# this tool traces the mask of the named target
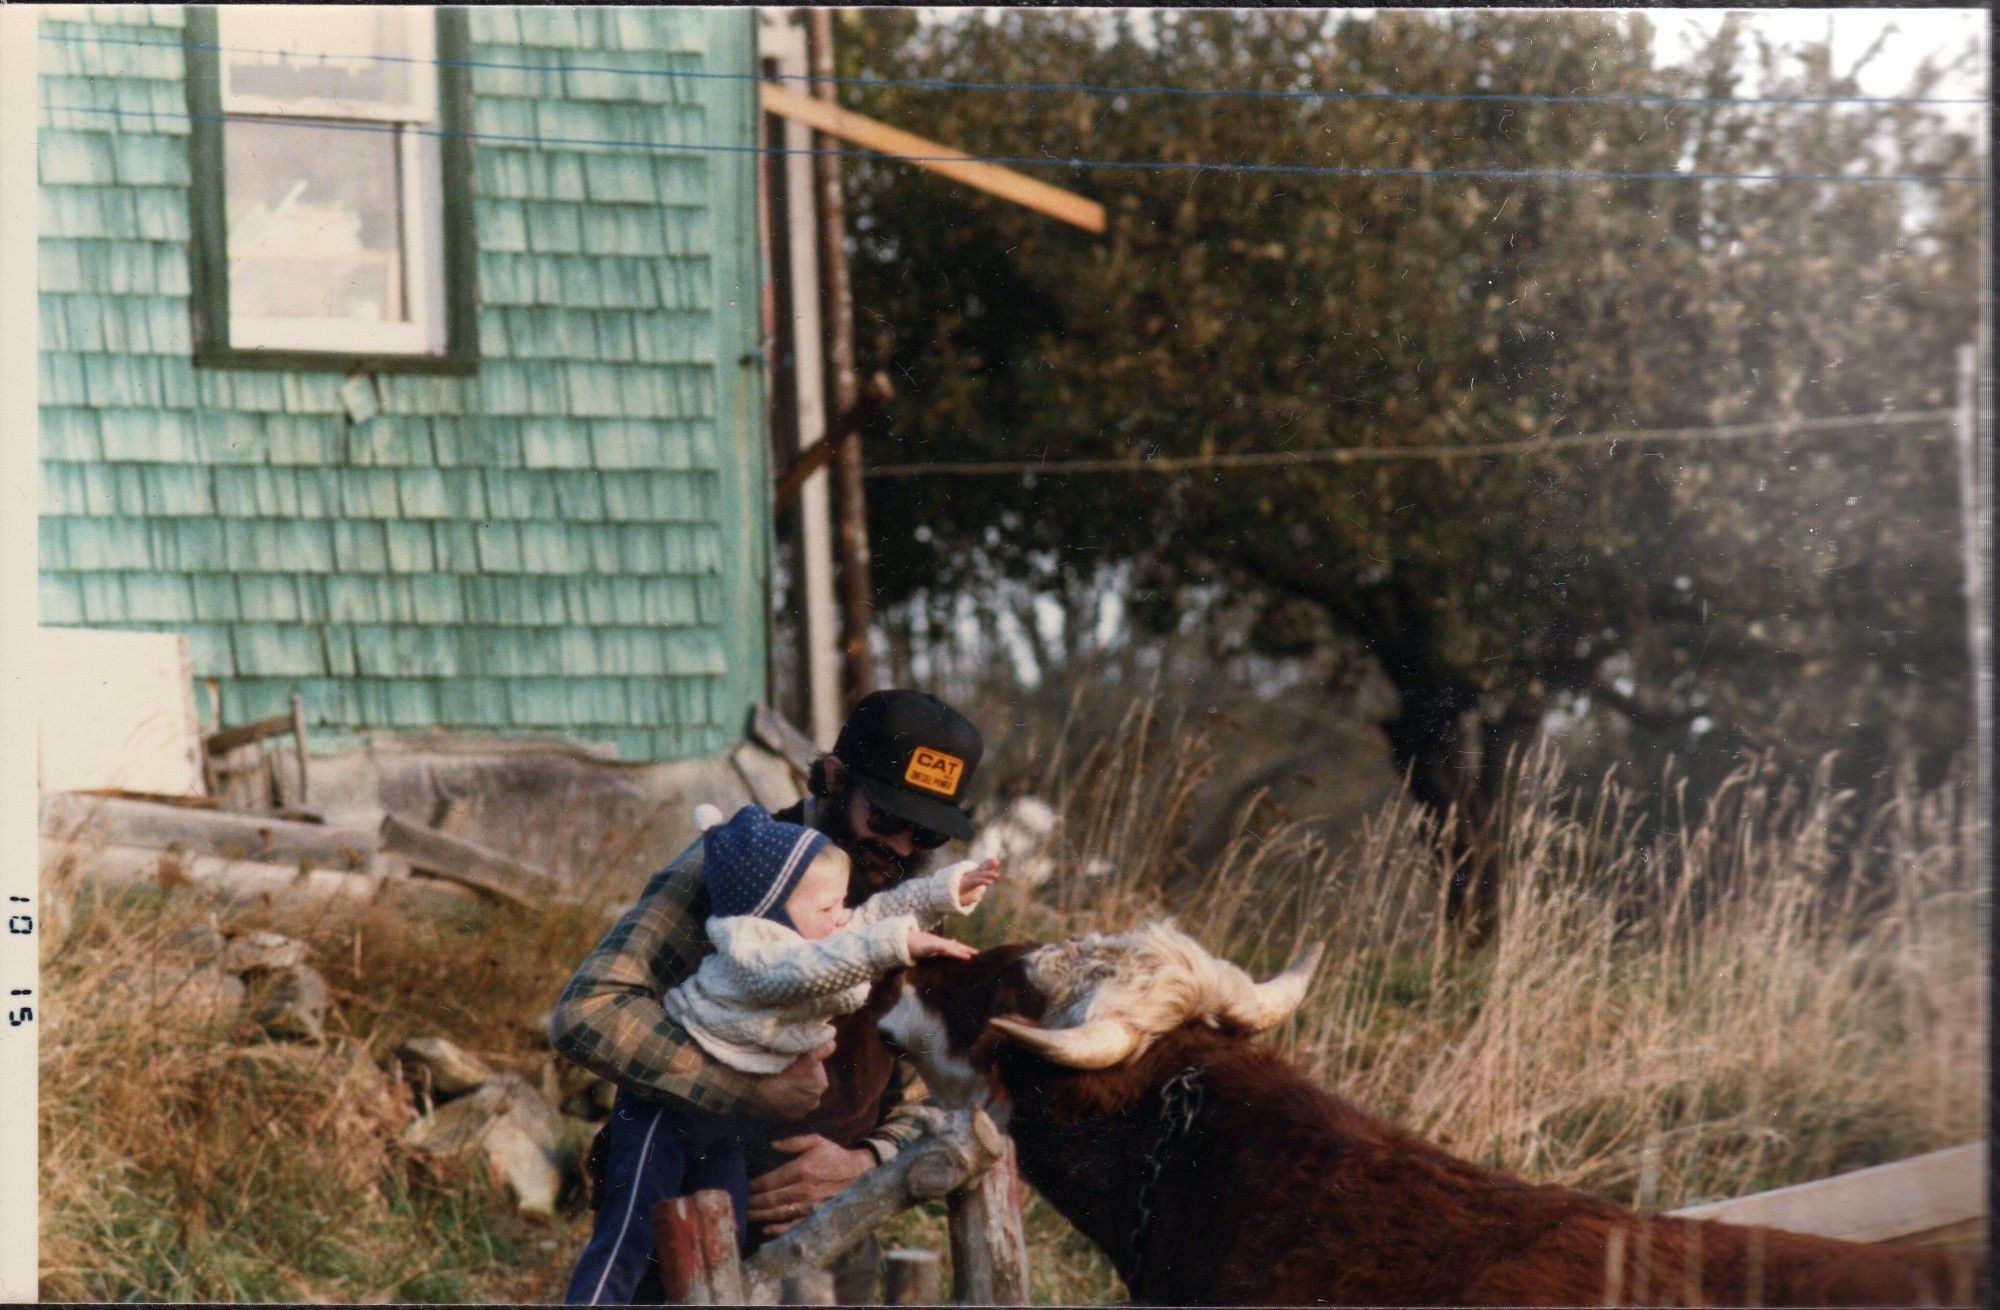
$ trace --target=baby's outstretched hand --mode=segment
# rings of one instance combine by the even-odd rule
[[[997,882],[1002,875],[998,858],[989,858],[977,866],[965,872],[959,881],[959,896],[962,905],[967,912],[979,906],[987,888]]]
[[[945,957],[961,960],[969,960],[978,954],[976,949],[964,943],[916,929],[909,935],[909,950],[912,958]]]

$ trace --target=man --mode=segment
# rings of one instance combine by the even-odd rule
[[[914,1111],[926,1094],[912,1067],[884,1046],[874,1025],[885,1003],[879,990],[861,1010],[834,1023],[836,1041],[763,1078],[740,1073],[711,1058],[667,1015],[662,997],[691,974],[711,948],[704,931],[710,902],[701,877],[702,843],[697,841],[658,874],[572,977],[552,1016],[550,1036],[564,1056],[637,1095],[674,1104],[681,1113],[767,1120],[785,1131],[764,1149],[751,1149],[748,1221],[768,1233],[780,1232],[916,1137],[922,1129]],[[772,817],[824,831],[851,858],[850,906],[924,872],[947,839],[970,839],[973,829],[963,804],[984,744],[971,721],[935,697],[906,689],[872,693],[856,704],[831,753],[813,764],[806,799]],[[636,1197],[605,1197],[599,1202],[625,1205],[631,1242],[650,1251],[650,1219]],[[580,1269],[571,1289],[573,1299],[588,1301],[588,1271]],[[660,1299],[655,1265],[641,1288]]]

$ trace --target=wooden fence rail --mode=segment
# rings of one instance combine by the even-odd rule
[[[674,1303],[703,1305],[815,1303],[822,1299],[823,1272],[890,1218],[913,1205],[942,1199],[947,1203],[954,1268],[954,1300],[962,1304],[1021,1305],[1028,1300],[1027,1265],[1011,1143],[982,1109],[949,1113],[930,1110],[926,1135],[831,1199],[744,1262],[735,1253],[735,1223],[729,1198],[720,1191],[663,1202],[652,1211],[664,1283]]]
[[[1672,1211],[1679,1216],[1772,1227],[1853,1241],[1952,1244],[1978,1240],[1986,1226],[1987,1144],[1974,1142],[1902,1160],[1757,1194]]]

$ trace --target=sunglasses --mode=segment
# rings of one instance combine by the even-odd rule
[[[890,839],[910,832],[913,844],[920,849],[935,850],[953,839],[949,836],[921,826],[910,820],[885,812],[864,796],[867,809],[867,827],[878,837]]]

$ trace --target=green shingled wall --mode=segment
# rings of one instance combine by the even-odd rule
[[[41,184],[42,622],[186,633],[197,676],[220,678],[229,723],[280,713],[296,689],[323,741],[366,729],[531,732],[616,744],[625,758],[684,758],[736,741],[766,678],[767,489],[756,344],[755,156],[475,142],[481,362],[475,377],[379,375],[373,396],[344,395],[342,374],[197,368],[191,359],[188,125],[179,9],[123,6],[48,10],[42,28]],[[621,70],[753,71],[753,10],[548,8],[471,10],[474,60],[590,71],[473,70],[475,132],[597,141],[755,143],[753,82],[635,75]]]

